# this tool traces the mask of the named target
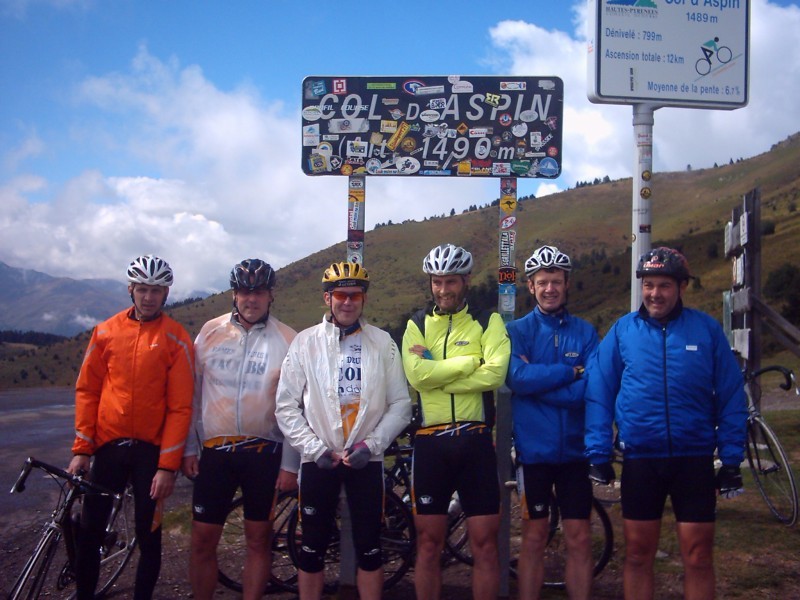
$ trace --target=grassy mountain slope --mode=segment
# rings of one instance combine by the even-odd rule
[[[731,266],[723,254],[724,225],[730,218],[733,207],[741,205],[743,195],[756,186],[762,190],[762,221],[775,223],[775,232],[763,239],[762,271],[765,277],[783,263],[800,263],[800,134],[796,134],[759,156],[715,168],[654,175],[652,205],[653,245],[670,244],[683,249],[700,284],[689,289],[687,303],[721,318],[721,293],[730,286]],[[520,268],[533,249],[544,243],[554,244],[571,255],[578,265],[572,277],[570,309],[594,323],[602,334],[617,317],[628,311],[630,302],[630,255],[631,179],[624,179],[521,202],[518,209],[516,263]],[[427,282],[421,271],[422,258],[432,246],[447,241],[467,247],[477,259],[472,283],[495,281],[498,261],[498,237],[499,207],[487,207],[465,214],[381,227],[366,234],[365,260],[372,282],[366,312],[369,322],[382,327],[397,327],[411,310],[424,304],[428,295]],[[319,322],[324,311],[319,282],[325,266],[347,256],[343,241],[280,269],[273,314],[298,330]],[[89,335],[85,333],[45,349],[0,353],[0,388],[54,384],[72,385]],[[230,291],[170,311],[194,336],[206,320],[230,310]],[[526,312],[531,304],[522,281],[518,282],[518,313]],[[432,202],[430,213],[439,215],[442,207]],[[367,197],[367,208],[379,200]]]

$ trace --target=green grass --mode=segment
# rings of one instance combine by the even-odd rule
[[[718,599],[777,599],[800,598],[800,526],[788,528],[778,522],[771,514],[752,479],[749,469],[743,470],[746,492],[732,500],[719,499],[716,526],[715,553]],[[675,523],[668,504],[663,522],[656,568],[656,597],[660,599],[682,598],[682,566],[675,528]],[[619,505],[609,508],[615,530],[615,554],[606,570],[601,574],[596,583],[596,598],[610,598],[621,597],[621,583],[624,549],[621,512]],[[800,400],[798,410],[767,411],[764,416],[788,453],[796,476],[800,474]],[[563,594],[552,593],[544,598],[564,598]]]

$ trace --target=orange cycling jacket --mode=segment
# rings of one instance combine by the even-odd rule
[[[133,316],[133,309],[128,309],[95,326],[76,384],[76,437],[72,449],[73,453],[91,455],[99,448],[110,441],[121,438],[131,438],[160,446],[159,468],[175,471],[180,467],[184,444],[191,421],[193,385],[193,351],[191,338],[181,325],[164,314],[151,321],[139,322]]]

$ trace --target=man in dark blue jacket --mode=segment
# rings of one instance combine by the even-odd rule
[[[552,246],[542,246],[525,263],[528,288],[538,304],[528,315],[507,325],[511,343],[511,357],[506,383],[511,390],[514,439],[518,465],[517,478],[523,515],[522,539],[517,570],[520,600],[531,600],[539,597],[544,575],[543,556],[548,537],[550,495],[555,487],[567,547],[566,584],[570,599],[589,600],[593,569],[590,542],[590,518],[592,493],[584,450],[584,395],[586,383],[582,376],[586,362],[598,345],[598,335],[589,323],[568,313],[566,307],[571,267],[570,257]]]
[[[654,565],[666,497],[671,498],[684,568],[684,597],[688,600],[714,598],[713,550],[716,491],[728,498],[743,492],[740,470],[746,439],[747,404],[740,370],[720,325],[705,313],[684,307],[681,299],[690,277],[687,261],[677,250],[659,247],[641,256],[636,274],[642,281],[643,304],[638,311],[619,318],[602,341],[587,370],[586,442],[591,478],[604,483],[616,477],[609,461],[612,449],[612,422],[617,422],[618,446],[623,453],[622,502],[626,548],[624,568],[624,590],[626,599],[646,600],[654,598]],[[715,448],[723,466],[714,474]]]

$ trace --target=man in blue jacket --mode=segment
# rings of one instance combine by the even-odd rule
[[[661,247],[642,255],[635,275],[642,280],[643,303],[639,310],[619,319],[604,338],[588,368],[586,442],[591,478],[606,483],[615,478],[610,462],[612,447],[612,422],[617,422],[618,446],[623,453],[622,504],[626,550],[623,576],[625,599],[648,600],[654,597],[654,565],[666,497],[671,498],[684,568],[684,597],[689,600],[714,598],[715,588],[713,550],[716,492],[730,499],[743,491],[740,467],[745,448],[747,408],[742,375],[721,326],[707,314],[683,306],[681,298],[690,277],[687,261],[677,250]],[[715,476],[714,468],[715,448],[723,465]]]
[[[523,514],[522,539],[517,570],[520,600],[538,599],[544,577],[544,553],[548,538],[550,497],[554,488],[562,520],[567,549],[566,584],[570,599],[589,600],[593,570],[590,541],[590,521],[592,492],[584,450],[585,393],[584,366],[598,344],[597,334],[589,323],[570,314],[566,308],[572,266],[569,256],[552,246],[542,246],[526,261],[525,268],[530,293],[535,298],[536,306],[528,315],[507,325],[511,343],[511,356],[506,385],[511,389],[514,440],[518,465],[517,476]]]

